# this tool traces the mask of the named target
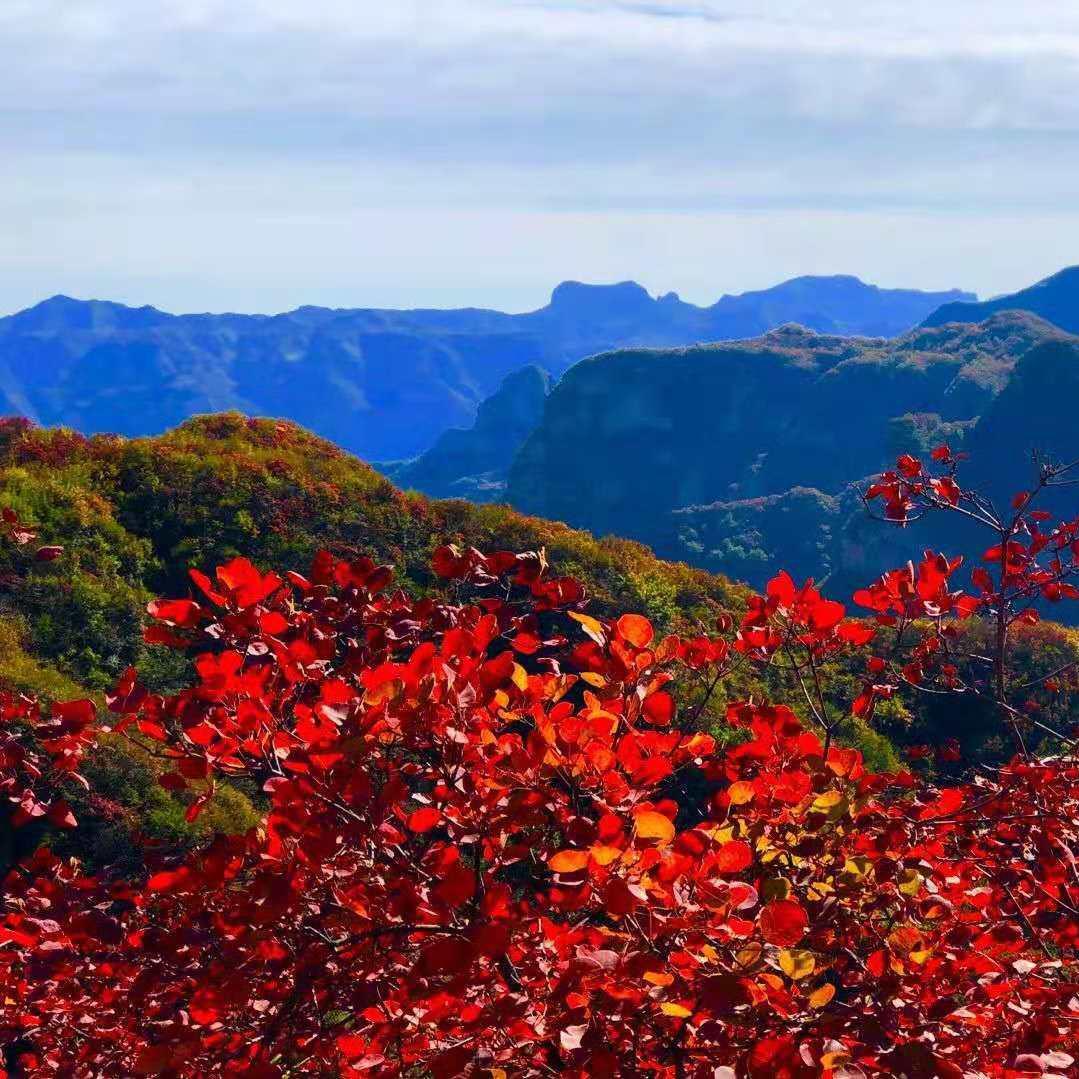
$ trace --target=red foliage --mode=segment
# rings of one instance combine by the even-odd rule
[[[157,869],[145,882],[89,878],[42,850],[8,877],[0,936],[0,1033],[10,1068],[33,1075],[453,1075],[961,1077],[1072,1074],[1079,1012],[1076,949],[1079,944],[1079,766],[1073,757],[1018,757],[1007,767],[943,789],[911,774],[869,775],[857,751],[832,744],[835,725],[815,684],[825,658],[876,644],[878,630],[921,622],[913,656],[868,657],[868,701],[934,676],[954,622],[1003,604],[992,583],[975,602],[949,588],[959,563],[933,555],[860,594],[880,626],[846,620],[844,607],[781,574],[751,606],[734,636],[660,637],[641,615],[606,621],[585,614],[580,584],[549,576],[543,554],[442,549],[433,569],[460,589],[455,600],[415,599],[393,588],[390,568],[318,555],[308,576],[263,574],[241,558],[194,580],[201,597],[153,603],[148,640],[195,650],[195,684],[170,697],[147,693],[130,671],[108,702],[118,731],[155,742],[173,764],[161,782],[189,793],[194,816],[223,776],[257,780],[270,802],[263,827]],[[705,702],[689,692],[745,662],[790,666],[822,738],[784,705],[752,700],[730,706],[728,722],[746,737],[728,750],[692,727]],[[92,708],[62,705],[44,722],[28,702],[5,715],[13,745],[25,720],[62,770],[71,771],[91,734]],[[28,755],[0,758],[5,790],[22,793],[48,778]],[[885,497],[912,505],[920,464],[902,460]],[[1029,534],[1017,588],[1037,587]]]

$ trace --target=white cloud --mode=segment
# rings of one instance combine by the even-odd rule
[[[824,265],[900,284],[966,284],[989,291],[1017,286],[1079,253],[1074,180],[1079,159],[1079,8],[1070,0],[944,0],[327,0],[5,0],[0,6],[0,137],[0,214],[12,238],[0,259],[0,310],[47,290],[139,293],[170,306],[250,305],[264,308],[348,292],[354,301],[460,298],[526,307],[561,276],[640,276],[661,289],[682,288],[700,299]],[[1007,230],[1009,248],[994,246],[995,233]]]

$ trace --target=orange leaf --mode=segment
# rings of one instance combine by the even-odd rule
[[[583,869],[589,862],[589,851],[564,850],[552,856],[548,862],[549,867],[556,873],[573,873]]]
[[[654,634],[654,630],[648,619],[636,614],[624,614],[618,620],[616,625],[618,636],[637,649],[644,648],[652,641]]]
[[[655,811],[640,811],[635,816],[635,823],[637,835],[642,838],[649,839],[657,839],[663,844],[669,843],[675,835],[675,826],[669,818]]]
[[[755,789],[753,783],[746,781],[738,781],[731,785],[727,792],[731,804],[736,805],[742,805],[752,801],[755,796]]]

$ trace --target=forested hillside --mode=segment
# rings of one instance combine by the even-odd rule
[[[658,551],[760,586],[775,563],[827,581],[841,594],[881,572],[903,552],[899,538],[870,526],[854,486],[902,453],[920,453],[941,442],[971,453],[970,471],[978,486],[999,498],[1026,482],[1033,448],[1066,461],[1079,455],[1071,414],[1079,368],[1079,341],[1029,313],[1006,312],[979,323],[918,329],[893,340],[837,338],[790,326],[751,340],[672,350],[621,350],[592,358],[570,369],[548,397],[542,422],[519,451],[511,467],[507,500],[521,509],[606,534],[633,535]]]

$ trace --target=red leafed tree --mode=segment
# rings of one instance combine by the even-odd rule
[[[543,554],[438,550],[434,570],[456,586],[452,601],[394,592],[390,568],[319,555],[308,576],[265,574],[240,558],[195,581],[195,596],[151,605],[150,641],[194,651],[195,684],[171,697],[147,693],[131,671],[108,701],[112,719],[102,724],[82,705],[41,720],[28,704],[8,702],[6,736],[35,753],[36,734],[70,771],[95,724],[156,747],[169,763],[161,782],[189,793],[193,817],[221,781],[255,781],[267,797],[265,823],[133,881],[87,875],[40,849],[8,875],[0,933],[0,1036],[11,1075],[475,1076],[952,1077],[1073,1075],[1079,1008],[1079,769],[1064,731],[1047,747],[1010,683],[1006,655],[1018,597],[1068,598],[1076,525],[1043,523],[1025,503],[971,594],[958,591],[956,560],[934,555],[884,578],[857,597],[875,613],[869,624],[781,573],[736,626],[691,638],[659,637],[644,617],[592,618],[576,581],[550,576]],[[987,693],[1019,742],[1012,763],[945,788],[910,773],[869,775],[856,751],[838,743],[843,720],[824,684],[830,661],[865,655],[865,686],[845,712],[869,718],[876,701],[898,691]],[[695,727],[723,676],[744,663],[786,670],[800,709],[753,698],[728,709],[738,743],[724,749]],[[941,456],[942,481],[906,459],[873,490],[895,508],[967,508],[949,457]],[[55,813],[56,769],[4,751],[1,777],[10,800]],[[967,672],[958,625],[978,616],[1006,625],[984,683]]]

